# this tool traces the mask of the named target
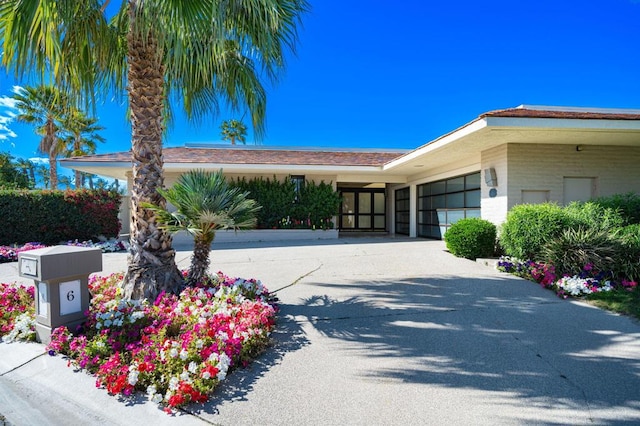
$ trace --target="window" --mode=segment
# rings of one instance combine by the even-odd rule
[[[442,238],[449,226],[461,219],[471,217],[480,217],[481,196],[480,191],[480,172],[425,184],[418,186],[418,236],[432,238]]]
[[[293,184],[294,184],[295,196],[295,200],[296,204],[299,200],[299,197],[305,183],[305,176],[303,175],[291,175],[290,178]]]

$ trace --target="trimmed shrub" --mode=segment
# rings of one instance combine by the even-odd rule
[[[507,218],[500,228],[499,241],[506,254],[521,259],[540,260],[542,247],[549,241],[558,236],[566,229],[574,227],[574,219],[555,203],[543,203],[541,204],[523,204],[514,206],[507,214]]]
[[[0,230],[0,245],[21,244],[36,241],[45,244],[56,244],[70,240],[88,240],[103,236],[109,238],[118,236],[120,225],[118,217],[121,195],[114,191],[100,190],[73,190],[61,191],[42,190],[38,191],[0,191],[0,209],[4,222]]]
[[[463,257],[469,259],[475,259],[485,257],[489,257],[494,254],[496,239],[496,228],[494,224],[486,220],[478,218],[468,218],[459,220],[448,229],[444,236],[447,248],[451,253],[458,257]]]
[[[300,192],[296,194],[296,186],[289,178],[279,182],[275,177],[272,179],[255,178],[248,180],[244,178],[230,182],[232,186],[238,187],[250,193],[249,198],[256,200],[263,207],[257,214],[258,228],[266,229],[277,228],[327,229],[334,229],[332,218],[338,214],[341,200],[338,192],[334,190],[332,185],[324,182],[317,183],[310,181],[306,181]]]
[[[618,240],[612,238],[608,231],[596,228],[580,228],[574,229],[570,228],[563,231],[559,235],[545,243],[542,249],[541,256],[542,260],[554,265],[558,275],[578,275],[586,270],[592,270],[609,274],[615,274],[616,268],[616,256],[620,251],[621,246]]]

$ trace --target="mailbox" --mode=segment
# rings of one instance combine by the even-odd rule
[[[102,271],[102,249],[60,245],[18,253],[18,270],[21,277],[34,279],[35,288],[36,328],[36,340],[46,344],[50,343],[52,330],[60,326],[67,326],[72,333],[78,325],[85,321],[85,313],[89,306],[90,295],[88,288],[88,278],[90,273]]]

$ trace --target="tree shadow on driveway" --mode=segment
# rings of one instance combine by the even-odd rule
[[[341,341],[338,357],[363,366],[360,379],[375,381],[383,380],[432,386],[493,392],[506,392],[548,408],[588,410],[590,419],[600,424],[640,423],[640,327],[637,321],[591,307],[583,303],[562,299],[530,282],[508,276],[472,278],[442,276],[429,278],[406,278],[371,282],[311,283],[327,290],[306,298],[299,304],[282,305],[281,314],[308,322],[324,337]]]

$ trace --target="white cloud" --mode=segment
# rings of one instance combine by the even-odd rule
[[[16,138],[17,135],[9,126],[14,120],[18,113],[16,106],[17,101],[13,98],[9,96],[0,96],[0,142],[4,142],[10,138]],[[11,90],[14,93],[20,93],[23,89],[19,86],[13,86]],[[12,142],[11,146],[16,146]]]

